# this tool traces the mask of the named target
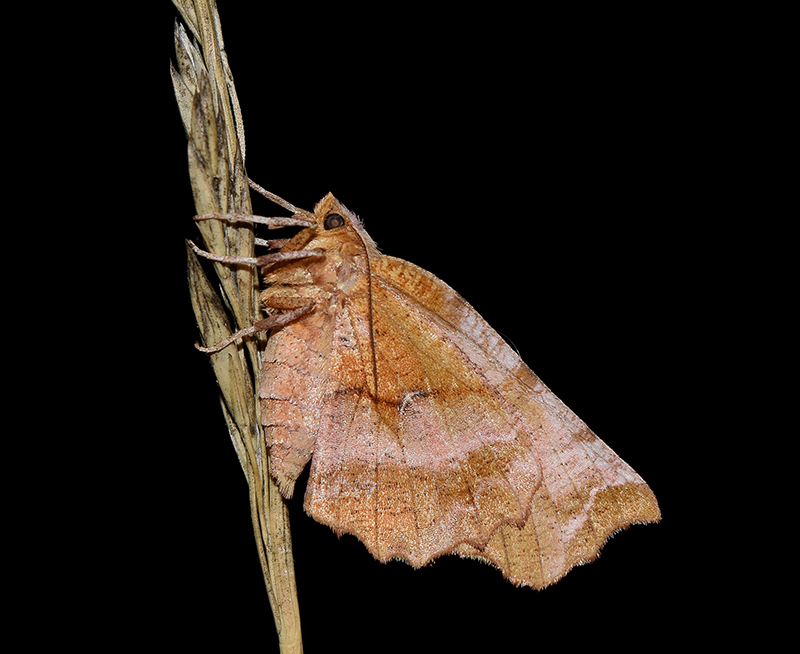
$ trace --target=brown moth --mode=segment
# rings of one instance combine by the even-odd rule
[[[292,496],[299,473],[312,461],[304,506],[309,515],[338,532],[354,534],[381,562],[399,557],[417,568],[446,553],[482,559],[496,566],[512,583],[542,588],[557,581],[576,565],[594,559],[610,534],[633,524],[659,521],[660,511],[654,494],[641,477],[569,410],[465,300],[438,278],[411,263],[381,254],[357,217],[329,194],[308,213],[252,184],[254,188],[295,214],[293,219],[214,215],[201,217],[303,227],[275,252],[253,259],[201,254],[213,260],[260,265],[265,285],[260,299],[270,317],[205,351],[214,352],[255,331],[272,331],[262,358],[259,398],[270,457],[270,470],[285,498]]]

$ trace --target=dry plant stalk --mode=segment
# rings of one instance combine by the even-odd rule
[[[172,0],[199,44],[191,40],[182,25],[175,25],[176,66],[171,69],[175,92],[188,140],[189,168],[197,214],[232,213],[252,214],[244,160],[244,144],[241,118],[232,77],[225,54],[215,0]],[[219,385],[222,407],[232,441],[249,484],[252,520],[262,567],[279,637],[281,652],[285,654],[303,652],[287,509],[279,491],[268,470],[268,458],[257,405],[254,378],[259,368],[259,344],[265,336],[260,334],[236,347],[230,347],[210,356]],[[193,307],[205,344],[219,343],[234,331],[252,325],[259,317],[257,274],[253,267],[213,264],[218,281],[210,283],[193,251],[188,248],[188,273]],[[211,220],[197,223],[207,250],[220,255],[253,256],[254,232],[251,224]],[[229,314],[236,324],[230,326]]]

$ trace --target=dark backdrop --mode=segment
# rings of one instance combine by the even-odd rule
[[[703,576],[673,558],[691,542],[681,484],[693,478],[692,464],[681,464],[683,449],[698,436],[684,399],[685,375],[676,362],[692,311],[684,300],[696,213],[680,211],[698,180],[695,168],[686,168],[687,91],[675,78],[676,47],[647,21],[636,30],[615,29],[615,16],[525,17],[512,13],[416,15],[402,8],[344,16],[304,6],[289,12],[261,3],[220,2],[226,45],[245,117],[248,173],[264,187],[307,209],[330,190],[359,217],[384,252],[415,262],[453,286],[511,343],[539,376],[653,487],[664,515],[661,525],[634,527],[610,540],[599,561],[574,570],[555,586],[540,592],[513,587],[486,564],[447,557],[418,572],[403,563],[380,564],[352,537],[339,538],[302,512],[302,482],[290,508],[306,652],[342,647],[350,651],[533,651],[542,647],[581,649],[613,642],[638,643],[695,619],[674,594],[684,575]],[[130,320],[129,379],[114,411],[131,438],[130,500],[135,526],[125,535],[134,585],[145,591],[131,612],[138,630],[160,642],[233,651],[258,643],[259,651],[276,651],[276,640],[252,534],[246,485],[224,425],[209,364],[192,346],[197,337],[185,281],[184,238],[196,236],[184,137],[168,74],[175,12],[167,1],[154,13],[148,57],[156,61],[144,90],[130,89],[134,123],[148,125],[143,141],[120,146],[118,164],[136,149],[150,155],[115,191],[126,210],[120,305]],[[259,213],[273,212],[269,203],[256,200]]]

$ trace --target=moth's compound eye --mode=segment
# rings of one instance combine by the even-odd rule
[[[343,226],[345,221],[343,217],[339,214],[335,213],[332,213],[327,215],[324,221],[324,226],[326,230],[334,229]]]

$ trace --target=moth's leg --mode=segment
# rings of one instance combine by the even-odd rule
[[[286,227],[313,227],[316,223],[313,213],[299,208],[266,190],[249,178],[248,184],[256,191],[271,201],[295,214],[291,217],[270,217],[240,213],[219,213],[201,214],[194,217],[195,221],[216,220],[225,220],[231,222],[243,222],[253,224],[264,224],[269,229],[276,229]],[[289,239],[273,239],[267,240],[255,237],[255,245],[272,248],[280,248]]]
[[[298,217],[294,216],[290,217],[268,217],[257,215],[238,213],[212,213],[210,214],[202,214],[194,216],[194,221],[219,220],[225,220],[229,222],[243,222],[253,224],[261,224],[265,225],[270,229],[276,229],[286,227],[308,227],[312,226],[316,223],[304,214],[297,214]]]
[[[266,190],[251,179],[248,178],[248,182],[250,187],[264,197],[284,208],[290,211],[294,214],[303,216],[313,221],[312,213],[299,208],[289,202]]]
[[[187,241],[196,254],[210,260],[222,263],[231,264],[249,264],[261,267],[280,261],[293,260],[319,256],[324,254],[323,250],[319,249],[289,251],[285,252],[276,252],[256,257],[245,257],[225,255],[218,255],[202,250],[191,241]]]
[[[310,304],[318,306],[329,306],[331,298],[331,292],[314,285],[303,285],[286,288],[282,287],[268,286],[261,294],[261,303],[264,308],[282,310],[294,310],[305,307]]]
[[[316,224],[313,214],[298,208],[264,189],[248,179],[251,187],[262,195],[293,213],[293,217],[269,217],[239,213],[217,213],[197,215],[193,219],[197,221],[212,220],[222,220],[266,225],[269,230],[284,227],[311,227]],[[296,297],[274,302],[270,307],[284,310],[283,313],[273,315],[233,334],[219,343],[210,347],[196,346],[200,351],[208,353],[218,352],[239,339],[258,332],[268,331],[288,324],[313,310],[315,305],[311,298]],[[210,260],[227,264],[247,264],[262,267],[280,261],[295,260],[323,255],[323,250],[296,250],[284,252],[275,252],[257,257],[245,257],[213,254],[200,249],[193,242],[187,241],[197,255]],[[256,244],[277,247],[285,243],[285,239],[271,241],[255,238]]]
[[[195,216],[194,220],[226,220],[230,222],[245,222],[253,224],[264,224],[270,229],[293,226],[310,227],[316,224],[312,213],[297,207],[285,200],[261,187],[250,179],[248,179],[249,186],[266,198],[293,213],[293,217],[269,217],[239,213],[221,213],[203,214]]]
[[[290,309],[284,313],[277,314],[256,322],[251,326],[237,332],[220,342],[210,347],[206,347],[196,344],[197,349],[206,353],[213,353],[218,352],[239,339],[252,334],[266,331],[283,326],[309,313],[314,307],[313,298],[296,295],[287,301],[280,301],[264,305],[279,309]],[[200,249],[193,242],[188,241],[194,252],[198,255],[213,261],[229,264],[249,264],[262,267],[278,261],[293,260],[323,255],[323,251],[318,249],[312,250],[303,250],[271,253],[257,257],[244,257],[213,254]]]
[[[283,245],[289,241],[289,239],[262,239],[256,236],[254,240],[254,245],[262,247],[266,247],[272,249],[280,249]]]
[[[283,313],[270,316],[268,318],[258,321],[251,326],[237,332],[220,342],[210,347],[205,347],[195,343],[195,347],[202,352],[207,353],[217,353],[237,340],[246,336],[259,332],[263,332],[283,326],[292,322],[312,311],[314,307],[313,303],[299,308]]]

